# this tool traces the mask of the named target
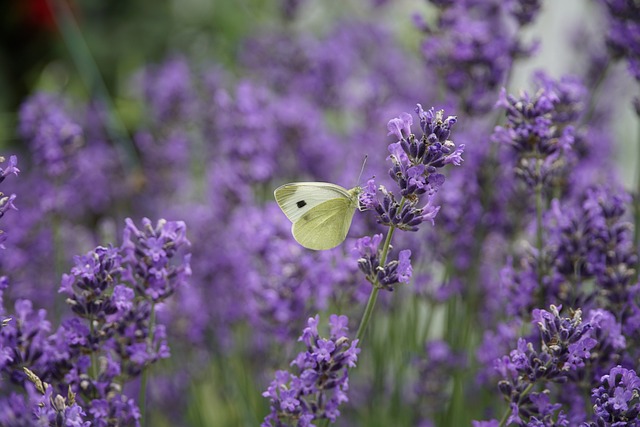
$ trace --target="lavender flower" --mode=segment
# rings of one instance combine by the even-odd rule
[[[528,425],[548,425],[543,423],[544,419],[556,418],[556,412],[561,406],[551,403],[544,394],[549,393],[545,388],[540,392],[531,389],[536,385],[546,387],[548,383],[566,383],[573,372],[583,368],[591,356],[590,351],[598,342],[589,335],[592,327],[589,323],[582,322],[580,310],[576,310],[567,318],[561,317],[558,308],[552,305],[549,311],[537,309],[533,311],[532,317],[540,332],[541,346],[537,351],[533,344],[522,338],[518,340],[517,348],[511,352],[509,357],[505,356],[495,361],[495,368],[503,378],[499,383],[499,389],[510,404],[510,414],[506,424],[513,423],[520,424],[524,422]],[[561,414],[557,414],[558,425],[566,425],[566,419]]]
[[[521,27],[527,25],[534,21],[541,8],[542,4],[541,0],[511,0],[507,2],[507,8],[510,14],[515,17]]]
[[[537,11],[537,2],[511,1],[507,2],[487,1],[462,0],[433,2],[441,9],[437,23],[433,25],[420,25],[426,34],[422,49],[427,66],[435,68],[439,76],[451,93],[456,94],[461,109],[466,113],[472,115],[482,115],[490,110],[497,90],[504,82],[509,69],[516,58],[529,56],[534,48],[524,48],[511,30],[506,14],[510,13],[523,25],[532,21]]]
[[[21,106],[19,128],[21,136],[29,141],[34,160],[45,169],[46,173],[53,177],[59,176],[68,170],[68,159],[83,143],[82,129],[78,123],[72,119],[61,105],[61,101],[54,96],[47,94],[39,94],[32,97]]]
[[[128,219],[123,248],[99,247],[83,256],[78,256],[70,273],[63,276],[60,292],[65,294],[74,316],[64,320],[55,333],[48,336],[50,325],[43,309],[35,314],[30,301],[22,300],[17,303],[15,319],[0,331],[1,372],[5,373],[15,384],[24,386],[27,379],[35,383],[43,395],[49,390],[43,401],[39,401],[35,418],[67,426],[85,426],[84,417],[90,420],[90,424],[105,427],[112,425],[110,420],[116,420],[123,425],[139,426],[140,413],[135,402],[122,393],[123,384],[138,376],[146,366],[169,356],[165,325],[155,325],[152,319],[153,301],[165,300],[189,274],[189,254],[185,255],[182,263],[171,264],[171,260],[188,245],[184,223],[160,220],[154,229],[146,219],[144,231],[140,230]],[[52,398],[51,391],[68,388],[77,394],[77,399],[82,408],[58,396]],[[147,294],[145,284],[151,284],[157,294]],[[30,368],[23,372],[22,367]]]
[[[302,426],[312,426],[311,421],[325,419],[335,422],[340,413],[338,406],[342,403],[348,401],[347,393],[348,387],[348,369],[356,366],[358,351],[358,340],[351,341],[347,336],[347,328],[348,320],[346,316],[331,315],[329,321],[331,333],[329,339],[321,338],[318,332],[319,315],[308,320],[308,325],[299,339],[306,345],[307,350],[299,353],[290,365],[296,367],[297,374],[281,371],[276,372],[276,378],[262,395],[270,399],[271,413],[266,416],[262,426]]]
[[[638,36],[640,33],[640,8],[637,3],[632,1],[618,0],[603,0],[609,14],[610,27],[607,36],[607,44],[610,54],[614,59],[627,58],[630,73],[636,80],[640,80],[640,39]]]
[[[637,426],[640,412],[640,379],[634,370],[627,369],[619,365],[611,369],[609,373],[603,376],[600,381],[600,386],[592,390],[592,397],[595,422],[585,423],[585,426],[593,427],[608,426]]]
[[[412,381],[415,394],[419,400],[413,404],[420,408],[419,413],[422,419],[426,423],[428,419],[435,419],[441,412],[451,397],[450,392],[451,380],[454,372],[467,366],[465,356],[460,352],[455,351],[445,342],[441,340],[433,340],[426,343],[424,347],[424,353],[414,363],[418,373]]]
[[[41,381],[40,378],[28,369],[24,368],[27,378],[34,384],[34,388],[27,384],[27,390],[30,396],[29,404],[32,406],[32,413],[35,420],[37,420],[39,425],[74,427],[89,427],[92,423],[84,420],[85,413],[81,407],[76,403],[76,396],[69,387],[66,398],[59,394],[53,395],[53,387],[46,383]]]
[[[435,172],[448,164],[459,165],[462,160],[461,155],[464,149],[463,145],[457,148],[449,139],[451,128],[456,122],[456,118],[452,116],[444,118],[443,111],[429,110],[425,112],[419,103],[416,108],[416,113],[419,117],[422,134],[420,138],[411,133],[412,117],[406,113],[388,122],[389,135],[394,135],[399,141],[389,145],[391,167],[388,174],[399,185],[402,201],[397,201],[394,195],[381,185],[379,190],[382,195],[382,202],[378,197],[378,190],[373,180],[369,181],[360,196],[360,204],[364,209],[373,210],[378,214],[377,221],[381,224],[395,227],[407,231],[417,231],[420,224],[425,221],[433,222],[439,208],[433,205],[434,196],[438,189],[444,183],[444,175]],[[423,208],[418,208],[419,196],[427,194],[427,203]]]
[[[553,293],[560,298],[587,303],[597,295],[605,299],[604,307],[625,317],[630,307],[627,303],[635,272],[637,255],[632,243],[631,226],[624,218],[629,196],[622,191],[600,187],[589,187],[582,193],[577,195],[578,199],[574,202],[562,204],[557,201],[552,201],[552,208],[547,220],[549,258],[553,260],[553,278],[551,282],[556,289]],[[589,291],[585,294],[581,283],[593,277],[599,287],[596,293]]]
[[[76,315],[90,320],[101,319],[104,323],[107,318],[118,311],[118,307],[112,300],[109,294],[119,295],[114,290],[114,281],[123,271],[120,252],[117,248],[107,247],[99,247],[83,256],[75,256],[75,264],[70,275],[64,274],[62,280],[60,291],[68,295],[67,302]]]
[[[161,219],[154,227],[149,219],[145,218],[142,220],[143,228],[139,230],[130,218],[125,220],[126,224],[123,247],[125,258],[131,266],[127,272],[137,292],[155,303],[162,301],[172,295],[180,286],[184,285],[191,272],[189,264],[190,255],[185,255],[181,264],[176,266],[170,263],[171,258],[181,249],[190,245],[186,237],[186,227],[183,221],[169,222]]]
[[[50,353],[47,337],[51,329],[51,324],[46,318],[46,310],[34,310],[30,300],[18,300],[15,305],[14,312],[10,315],[11,319],[0,331],[0,370],[13,384],[23,385],[26,379],[22,368],[26,366],[36,370],[46,367]]]
[[[355,249],[359,255],[358,266],[365,275],[366,279],[374,286],[379,286],[385,290],[392,291],[394,286],[399,283],[409,283],[412,273],[412,269],[410,261],[411,251],[407,249],[399,252],[398,256],[398,260],[389,261],[383,266],[380,265],[382,234],[377,234],[372,237],[366,236],[360,239],[356,242]]]
[[[539,90],[532,98],[527,92],[522,92],[519,99],[512,95],[507,95],[503,88],[498,105],[506,109],[508,124],[504,127],[496,126],[492,139],[496,141],[511,147],[516,158],[515,170],[517,175],[531,187],[545,183],[551,183],[561,175],[566,167],[568,153],[574,141],[574,128],[564,123],[565,115],[557,121],[555,112],[559,99],[556,93],[548,89]]]
[[[67,427],[88,427],[92,425],[90,421],[84,421],[86,415],[84,411],[75,400],[75,393],[69,392],[66,398],[59,394],[54,394],[53,387],[45,383],[45,389],[41,381],[39,390],[31,384],[27,384],[29,398],[25,400],[24,396],[12,393],[0,401],[0,424],[10,427],[54,426]],[[32,374],[38,382],[39,380],[36,375]]]
[[[13,194],[7,196],[0,190],[0,218],[2,218],[9,209],[18,210],[13,203],[17,195]],[[17,157],[14,155],[10,156],[8,167],[0,168],[0,183],[4,181],[8,175],[12,174],[17,175],[20,171],[17,167]],[[3,230],[0,230],[0,249],[4,248],[2,243],[6,240],[6,236]],[[5,157],[0,157],[0,163],[5,161]]]
[[[188,63],[184,58],[173,58],[156,67],[149,67],[139,78],[142,84],[145,100],[148,104],[155,120],[159,123],[165,123],[187,121],[197,112],[197,100]]]

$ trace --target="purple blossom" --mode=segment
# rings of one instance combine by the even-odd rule
[[[498,420],[490,420],[486,421],[472,421],[472,427],[499,427],[500,424]]]
[[[607,36],[607,46],[611,55],[614,59],[627,58],[630,73],[636,80],[640,79],[640,8],[637,3],[632,1],[618,0],[602,0],[607,9],[610,27]]]
[[[190,242],[186,239],[186,227],[183,221],[172,221],[160,220],[154,227],[149,219],[143,218],[143,229],[138,229],[131,219],[125,219],[126,225],[122,249],[126,260],[132,266],[127,272],[133,280],[138,293],[144,295],[152,301],[157,302],[164,300],[175,292],[177,288],[183,285],[191,274],[190,264],[190,255],[185,255],[180,264],[172,265],[170,261],[182,248],[190,246]]]
[[[416,401],[410,403],[420,408],[418,412],[422,420],[426,422],[429,418],[433,418],[450,399],[451,397],[449,388],[451,375],[459,369],[463,369],[466,365],[465,355],[461,352],[455,351],[443,340],[431,340],[425,344],[422,354],[411,363],[417,370],[417,374],[411,382]]]
[[[191,119],[197,111],[197,100],[188,63],[184,58],[173,58],[156,67],[148,67],[138,78],[141,82],[144,98],[155,119],[159,123],[187,121]]]
[[[588,423],[587,426],[593,427],[605,425],[620,426],[634,426],[638,425],[637,419],[640,412],[640,400],[638,396],[640,392],[640,380],[635,372],[619,365],[612,368],[610,372],[602,377],[600,381],[600,385],[592,390],[592,401],[594,404],[594,418],[595,422]]]
[[[435,170],[451,163],[458,166],[462,160],[460,156],[465,146],[461,146],[454,150],[455,144],[448,139],[451,133],[451,128],[457,121],[456,117],[450,116],[445,119],[442,110],[436,112],[433,108],[425,112],[419,103],[416,108],[416,113],[419,117],[422,134],[419,138],[412,134],[405,135],[401,133],[395,134],[400,137],[398,142],[389,146],[390,158],[392,165],[389,174],[400,186],[402,196],[406,197],[413,194],[419,195],[429,192],[435,192],[441,183]],[[393,119],[390,124],[398,120],[408,123],[408,114],[403,112],[402,119]]]
[[[398,253],[398,260],[386,261],[384,266],[380,265],[381,248],[379,246],[382,241],[382,234],[378,234],[371,237],[365,236],[357,241],[354,249],[359,256],[358,261],[358,266],[369,282],[386,290],[392,291],[397,283],[409,283],[412,273],[412,269],[410,260],[411,250],[403,250]]]
[[[11,209],[17,211],[17,207],[13,204],[16,198],[15,194],[6,195],[0,190],[0,218],[2,218],[7,211]],[[20,171],[17,167],[17,157],[13,154],[10,158],[8,166],[4,168],[0,167],[0,183],[4,181],[8,175],[12,174],[17,175]],[[0,229],[0,249],[4,249],[3,243],[7,237],[4,231]],[[4,157],[0,157],[0,163],[4,162]]]
[[[534,48],[524,48],[510,26],[508,14],[514,16],[521,26],[530,23],[535,16],[538,8],[536,2],[514,1],[502,2],[492,1],[482,2],[471,0],[434,2],[441,10],[435,25],[424,25],[422,29],[426,34],[422,47],[426,65],[436,69],[441,80],[459,103],[461,110],[470,115],[482,115],[490,110],[497,90],[504,82],[507,72],[516,58],[529,56]]]
[[[634,278],[632,271],[637,262],[637,254],[633,247],[631,235],[631,226],[625,219],[626,204],[630,196],[621,190],[592,186],[577,194],[577,200],[567,201],[563,204],[553,200],[547,223],[548,233],[547,243],[549,256],[553,261],[554,277],[553,281],[558,290],[567,287],[567,283],[577,283],[572,286],[570,298],[586,301],[589,297],[590,292],[580,286],[582,280],[594,278],[598,286],[598,291],[607,303],[603,306],[612,312],[622,313],[622,319],[631,314],[632,308],[627,303]]]
[[[17,156],[11,155],[9,159],[9,163],[5,168],[0,167],[0,182],[3,182],[6,177],[11,174],[17,175],[21,171],[17,167]],[[0,157],[0,161],[3,162],[5,161],[5,157]]]
[[[531,187],[541,183],[559,186],[574,165],[580,153],[576,150],[584,151],[585,142],[575,126],[577,119],[581,116],[585,106],[585,89],[580,80],[572,76],[565,76],[557,82],[541,72],[534,75],[538,89],[533,97],[523,91],[519,96],[507,95],[503,88],[497,105],[505,109],[508,123],[504,126],[496,126],[492,139],[511,148],[515,173]],[[576,149],[576,138],[580,143]]]
[[[540,10],[542,5],[541,0],[510,0],[507,4],[508,12],[515,17],[521,27],[533,22]]]
[[[388,135],[395,135],[398,140],[404,140],[408,138],[411,134],[411,126],[413,123],[413,118],[410,114],[406,113],[401,113],[399,117],[390,120],[387,125],[387,128],[389,131]]]
[[[501,392],[510,403],[511,412],[508,423],[524,424],[533,426],[546,425],[566,426],[568,423],[566,415],[557,412],[562,406],[551,402],[546,395],[549,382],[564,384],[578,371],[584,368],[591,356],[590,351],[599,343],[590,336],[593,326],[581,320],[581,310],[573,311],[569,317],[561,317],[558,308],[552,305],[550,311],[535,309],[532,314],[533,323],[537,325],[540,335],[540,350],[536,349],[533,343],[523,338],[518,339],[517,347],[510,354],[495,361],[495,368],[502,378],[498,385]],[[543,387],[542,393],[536,391],[535,386]],[[553,418],[557,424],[548,424]]]
[[[33,96],[23,104],[20,110],[20,117],[19,130],[22,137],[28,140],[30,149],[36,162],[43,167],[47,174],[53,177],[62,175],[69,167],[68,159],[83,143],[83,134],[81,126],[73,120],[61,105],[61,100],[52,95],[42,93]]]
[[[147,250],[148,263],[156,267],[165,266],[187,243],[184,224],[160,221],[156,230],[148,227],[147,231],[153,233],[148,245],[144,244],[144,234],[130,222],[125,236],[131,240],[121,248],[99,247],[85,255],[76,257],[70,273],[63,275],[60,292],[66,295],[74,316],[63,320],[56,332],[50,335],[50,324],[43,309],[35,313],[30,300],[20,300],[16,303],[15,314],[10,322],[0,330],[1,369],[14,383],[28,387],[21,366],[27,366],[43,378],[36,381],[51,384],[47,390],[73,390],[78,393],[77,399],[87,411],[58,396],[47,398],[39,403],[35,416],[39,419],[68,426],[109,425],[108,420],[117,420],[125,425],[139,425],[140,415],[136,403],[122,393],[122,384],[138,376],[147,365],[170,356],[165,326],[151,321],[152,304],[140,293],[136,296],[134,282],[138,278],[130,271],[137,271],[138,259],[127,252],[137,241],[139,254]],[[188,253],[185,264],[171,265],[173,278],[181,279],[180,275],[188,270]],[[165,242],[162,246],[156,245],[157,241]],[[35,381],[27,372],[26,378]],[[137,231],[136,237],[130,236]]]
[[[347,320],[345,316],[332,315],[329,320],[331,332],[330,339],[320,338],[317,329],[319,317],[309,318],[308,324],[299,340],[305,343],[307,349],[299,354],[291,363],[291,367],[296,367],[297,374],[277,370],[274,380],[262,395],[270,399],[271,412],[265,418],[262,426],[279,426],[286,425],[309,426],[312,420],[328,419],[334,423],[339,413],[338,406],[348,400],[346,393],[348,389],[348,368],[355,367],[358,352],[357,340],[351,342],[347,336]]]
[[[376,211],[378,223],[388,226],[393,226],[406,231],[417,231],[421,223],[427,221],[433,224],[440,207],[435,205],[435,194],[444,182],[444,175],[435,172],[447,164],[460,165],[464,145],[456,149],[454,143],[449,140],[451,128],[456,122],[456,118],[452,116],[444,118],[443,111],[429,110],[425,112],[419,103],[415,111],[420,120],[422,136],[418,138],[410,132],[410,116],[404,112],[400,117],[389,122],[390,135],[396,135],[400,140],[387,146],[390,154],[388,158],[392,165],[388,174],[399,186],[402,198],[399,202],[393,194],[383,186],[377,188],[374,179],[368,181],[359,198],[361,208]],[[427,203],[423,208],[418,207],[420,195],[427,195]],[[401,129],[396,132],[392,129]]]

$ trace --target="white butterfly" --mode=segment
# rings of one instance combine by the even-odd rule
[[[361,187],[355,187],[349,190],[335,184],[320,182],[299,182],[282,185],[274,191],[274,196],[279,206],[292,223],[292,233],[296,241],[304,247],[315,250],[324,250],[334,248],[344,241],[349,230],[355,210],[359,205],[358,196],[361,191]]]

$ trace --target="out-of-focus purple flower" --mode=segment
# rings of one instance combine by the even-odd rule
[[[490,420],[486,421],[472,421],[472,427],[499,427],[500,424],[498,420]]]
[[[635,1],[617,0],[603,0],[609,14],[610,27],[607,36],[607,44],[610,53],[614,59],[627,58],[630,73],[636,80],[640,80],[640,7]]]
[[[600,385],[592,390],[592,398],[594,413],[594,422],[587,423],[586,426],[590,427],[609,426],[634,426],[638,425],[637,420],[640,413],[640,401],[639,397],[640,389],[640,379],[634,370],[628,369],[619,365],[612,368],[608,374],[601,376]]]
[[[534,81],[539,89],[548,94],[553,94],[553,102],[552,121],[559,126],[575,123],[576,121],[584,111],[586,102],[588,95],[588,91],[583,81],[575,75],[564,75],[559,79],[555,79],[551,77],[543,71],[539,70],[534,73]]]
[[[175,123],[192,120],[197,113],[197,99],[191,76],[191,71],[187,62],[184,58],[173,58],[156,67],[149,67],[138,77],[141,81],[145,100],[149,107],[155,120],[160,124]]]
[[[626,316],[631,316],[633,304],[628,304],[631,288],[634,284],[634,275],[638,256],[632,241],[631,224],[625,219],[626,207],[630,200],[630,196],[622,190],[604,186],[590,186],[563,203],[553,200],[546,222],[547,234],[547,254],[552,261],[552,283],[555,289],[551,291],[559,300],[580,301],[581,305],[592,304],[593,298],[597,295],[603,298],[604,308],[612,312],[620,314],[624,328]],[[588,288],[583,287],[582,282],[594,278],[597,285],[595,294]]]
[[[515,157],[515,173],[531,187],[544,183],[555,183],[566,171],[570,162],[569,156],[575,139],[575,131],[573,123],[583,109],[579,91],[568,89],[568,84],[554,82],[543,74],[538,74],[538,83],[541,87],[533,97],[523,91],[519,97],[508,95],[503,87],[497,105],[505,109],[508,122],[505,126],[497,126],[492,137],[494,141],[511,147]]]
[[[11,174],[17,175],[21,171],[17,167],[17,156],[11,155],[9,159],[9,164],[4,167],[0,167],[0,183],[4,181],[7,176]],[[0,162],[4,162],[5,158],[0,156]]]
[[[337,409],[341,403],[348,401],[347,393],[348,387],[348,368],[355,367],[359,350],[357,346],[358,340],[352,341],[347,337],[347,320],[345,316],[331,315],[329,320],[331,332],[330,339],[320,338],[317,328],[319,317],[309,318],[308,324],[299,340],[305,343],[307,350],[299,353],[290,365],[296,367],[297,374],[281,371],[276,372],[275,378],[263,395],[270,400],[271,412],[265,417],[262,427],[287,425],[310,426],[312,421],[326,419],[334,422],[341,412]]]
[[[216,257],[204,258],[194,252],[194,258],[199,257],[199,264],[193,266],[194,273],[211,284],[206,287],[191,288],[188,292],[181,292],[196,300],[191,302],[201,313],[194,317],[190,314],[189,319],[195,332],[210,330],[213,323],[218,339],[225,339],[231,327],[241,321],[248,321],[256,333],[251,344],[257,348],[273,344],[274,340],[283,344],[293,341],[299,334],[294,325],[307,321],[309,311],[326,310],[333,300],[348,301],[355,307],[366,298],[367,283],[359,279],[356,257],[347,252],[345,247],[327,251],[305,251],[290,236],[290,223],[281,213],[276,203],[272,202],[262,207],[250,205],[236,211],[230,217],[227,226],[218,231],[218,238],[212,241],[211,247],[205,246]],[[229,287],[227,283],[237,283],[239,286]]]
[[[69,167],[68,158],[83,144],[83,132],[81,126],[68,115],[64,108],[61,100],[52,95],[41,93],[30,97],[21,107],[19,116],[20,118],[19,129],[21,136],[27,140],[35,161],[51,176],[55,177],[63,174]]]
[[[511,15],[515,17],[521,27],[533,22],[541,9],[542,4],[542,0],[510,0],[506,2],[505,1],[507,9]]]
[[[186,236],[186,227],[183,221],[172,221],[160,220],[154,227],[149,219],[145,218],[142,221],[142,229],[138,229],[131,219],[125,219],[126,225],[122,249],[126,260],[131,266],[128,272],[138,293],[157,303],[171,296],[179,287],[183,285],[191,274],[190,262],[190,255],[185,255],[181,263],[173,265],[171,259],[185,247],[191,246]]]
[[[30,300],[18,300],[15,305],[14,312],[10,315],[11,319],[0,330],[0,371],[12,382],[22,386],[27,378],[22,370],[23,366],[37,367],[38,369],[47,370],[50,356],[50,347],[47,341],[47,336],[51,329],[51,324],[46,318],[46,310],[34,310]]]
[[[509,69],[516,58],[529,56],[534,49],[523,47],[511,27],[507,13],[512,14],[521,25],[530,23],[534,18],[538,9],[535,1],[512,0],[507,2],[463,0],[461,1],[432,2],[441,8],[436,25],[423,25],[421,29],[427,33],[423,42],[422,49],[427,66],[436,69],[438,74],[465,113],[473,115],[483,115],[491,109],[498,88],[503,84]]]
[[[426,343],[423,353],[412,363],[417,369],[417,374],[411,383],[417,401],[411,403],[420,408],[418,412],[422,420],[426,421],[441,412],[446,402],[450,401],[451,379],[454,372],[459,369],[463,369],[466,365],[466,359],[464,354],[453,350],[444,340],[433,340]]]
[[[585,320],[593,327],[589,335],[597,341],[597,345],[592,351],[590,363],[594,372],[593,376],[596,377],[600,376],[612,366],[620,362],[623,354],[627,346],[627,340],[622,331],[622,325],[611,312],[601,309],[594,309],[589,312]]]

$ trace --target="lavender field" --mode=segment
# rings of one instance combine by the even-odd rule
[[[25,0],[22,6],[5,6],[0,64],[0,258],[0,426],[110,427],[151,426],[371,427],[640,426],[640,166],[640,2],[636,0],[454,0],[317,2],[294,0],[112,2]],[[292,217],[273,192],[285,183],[328,182],[345,188],[309,186],[304,201],[281,195],[311,216]],[[302,241],[327,242],[337,224],[348,226],[350,210],[356,210],[346,239],[330,250],[313,250]]]

